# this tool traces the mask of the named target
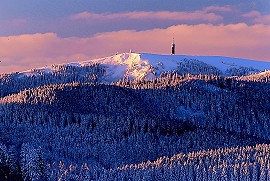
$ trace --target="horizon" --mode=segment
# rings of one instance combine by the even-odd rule
[[[220,60],[217,58],[221,58],[222,62],[224,61],[228,61],[228,64],[235,63],[239,64],[239,60],[241,65],[243,62],[247,62],[241,66],[245,67],[252,66],[256,65],[256,63],[270,63],[269,61],[258,60],[241,58],[237,57],[222,56],[216,55],[196,55],[174,54],[162,54],[143,52],[123,52],[121,53],[117,52],[117,53],[105,56],[98,57],[94,57],[79,61],[74,59],[67,62],[61,63],[55,63],[38,67],[36,67],[19,71],[12,71],[0,73],[0,74],[4,74],[23,73],[32,72],[36,70],[42,70],[44,71],[52,68],[52,65],[66,65],[77,66],[78,63],[80,66],[84,66],[86,64],[90,62],[94,62],[102,64],[107,64],[106,61],[110,59],[111,59],[111,61],[117,60],[117,56],[127,54],[134,54],[139,55],[141,61],[146,61],[150,64],[154,64],[155,61],[158,60],[161,62],[169,62],[171,63],[177,61],[183,61],[184,59],[197,60],[205,63],[209,61],[212,62],[212,66],[217,66],[220,64]],[[129,59],[122,58],[124,60],[130,60]],[[117,64],[111,63],[115,66]],[[120,62],[119,66],[123,64],[121,63]],[[172,57],[169,60],[168,57]],[[129,61],[128,61],[127,66],[130,62]],[[263,72],[263,69],[259,70]],[[166,59],[161,59],[164,57]],[[252,65],[249,64],[252,62]],[[269,69],[264,69],[267,70]]]
[[[194,1],[176,1],[171,0],[164,2],[160,0],[143,2],[137,2],[120,0],[116,2],[106,1],[101,2],[96,0],[89,1],[81,0],[74,2],[70,0],[66,3],[28,0],[24,7],[19,0],[4,1],[0,8],[0,21],[1,25],[0,34],[0,73],[21,71],[53,64],[67,63],[76,60],[81,61],[92,58],[112,55],[118,52],[127,52],[131,49],[136,52],[148,52],[154,54],[170,54],[172,38],[174,34],[177,55],[222,56],[270,62],[270,53],[268,49],[270,45],[270,1],[266,0],[253,1],[247,2],[243,0],[213,2],[204,0],[199,4]]]

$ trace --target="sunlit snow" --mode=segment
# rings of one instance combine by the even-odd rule
[[[227,73],[233,69],[245,68],[250,73],[257,73],[266,70],[270,70],[270,62],[259,61],[236,58],[217,56],[198,56],[176,55],[165,55],[142,53],[143,54],[135,53],[123,53],[103,58],[90,60],[82,62],[74,62],[65,65],[79,67],[88,65],[94,63],[98,63],[102,65],[106,70],[105,77],[104,75],[103,81],[107,82],[116,81],[123,79],[150,79],[159,76],[161,72],[177,71],[179,68],[179,66],[186,66],[185,68],[191,69],[195,66],[201,66],[200,64],[211,66],[216,69],[220,71],[224,75],[230,75]],[[47,67],[45,68],[36,69],[33,71],[26,71],[21,73],[30,76],[42,73],[51,73],[56,70]],[[189,62],[194,62],[193,67],[188,67],[187,61]]]

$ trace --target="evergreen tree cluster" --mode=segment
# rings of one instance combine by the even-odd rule
[[[28,72],[20,72],[5,74],[0,74],[0,86],[1,84],[0,95],[2,97],[11,94],[17,93],[23,90],[33,88],[40,86],[54,84],[59,84],[77,82],[81,82],[90,83],[99,82],[101,78],[105,74],[105,70],[103,66],[99,64],[93,64],[87,64],[83,66],[77,67],[79,66],[65,65],[52,65],[46,72],[46,69],[34,69]]]
[[[202,66],[194,70],[193,74],[189,73],[188,68],[180,65],[179,71],[161,73],[159,78],[151,80],[122,80],[109,84],[101,83],[101,78],[105,73],[102,67],[97,64],[80,67],[66,65],[53,67],[55,71],[46,74],[39,70],[32,71],[38,75],[4,74],[1,79],[0,118],[0,180],[175,180],[265,180],[270,179],[269,167],[270,163],[269,152],[270,128],[270,85],[267,78],[251,76],[233,77],[223,77],[214,67]],[[211,70],[211,74],[206,73]],[[186,64],[191,63],[187,60]]]
[[[196,152],[191,152],[187,154],[177,154],[172,157],[162,157],[152,162],[149,161],[138,164],[125,165],[125,166],[117,168],[113,170],[105,170],[98,179],[101,180],[144,180],[188,180],[211,181],[222,180],[226,181],[249,180],[264,181],[270,179],[270,156],[270,148],[268,144],[258,144],[260,145],[241,147],[225,148],[221,148],[213,150],[204,150]]]

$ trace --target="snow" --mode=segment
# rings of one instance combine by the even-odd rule
[[[160,74],[161,72],[176,71],[179,65],[184,66],[191,66],[186,63],[186,60],[193,61],[195,66],[201,66],[197,63],[203,63],[213,67],[221,71],[223,75],[228,74],[228,70],[232,68],[251,68],[255,70],[249,70],[249,73],[257,73],[266,70],[270,70],[270,62],[259,61],[244,59],[227,57],[217,56],[200,56],[178,55],[165,55],[142,53],[122,53],[98,59],[90,60],[82,62],[75,62],[67,64],[66,65],[79,67],[91,65],[93,63],[98,63],[102,65],[106,70],[106,74],[104,78],[103,78],[105,82],[109,82],[116,81],[126,78],[133,79],[150,79],[154,78]],[[26,71],[21,73],[27,76],[32,76],[40,73],[37,72],[51,73],[55,71],[52,67],[50,68],[46,67],[46,68],[35,69],[36,71]]]
[[[166,67],[164,70],[168,71],[176,68],[177,63],[181,62],[185,59],[189,59],[198,60],[205,63],[215,67],[225,73],[227,69],[231,68],[240,67],[251,67],[260,70],[270,69],[270,62],[257,61],[253,60],[244,59],[227,57],[217,56],[197,56],[177,55],[165,55],[145,54],[141,54],[142,59],[144,59],[148,60],[152,63],[157,63],[157,60],[158,61],[162,62],[165,66]]]
[[[214,67],[218,69],[225,75],[227,70],[231,68],[239,68],[244,67],[256,69],[259,71],[262,71],[266,69],[270,69],[270,62],[257,61],[237,58],[226,57],[216,56],[198,56],[176,55],[164,55],[141,53],[143,54],[133,53],[124,53],[100,59],[91,60],[91,62],[103,64],[107,67],[107,76],[106,80],[111,81],[116,81],[122,78],[141,79],[147,78],[149,79],[153,78],[158,75],[162,72],[165,72],[177,70],[179,63],[185,63],[184,60],[197,60],[206,64]]]
[[[265,71],[249,75],[240,77],[239,76],[238,80],[251,81],[261,81],[265,79],[270,80],[270,70],[265,70]]]
[[[70,66],[81,67],[81,64],[77,62],[73,62],[65,65]]]
[[[194,56],[194,58],[216,67],[222,71],[223,72],[230,68],[249,67],[262,71],[266,69],[270,69],[270,62],[259,61],[253,60],[244,59],[227,57],[215,56]]]

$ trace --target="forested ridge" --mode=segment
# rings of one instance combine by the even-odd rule
[[[34,69],[28,72],[19,72],[4,74],[0,74],[0,86],[1,84],[0,95],[2,97],[11,94],[17,93],[23,90],[40,86],[54,84],[59,84],[77,82],[99,82],[101,77],[104,75],[105,71],[103,66],[99,64],[91,63],[93,64],[88,64],[84,66],[80,67],[69,65],[53,65],[50,67],[50,71],[43,70],[38,69]]]
[[[270,160],[269,156],[270,132],[269,126],[270,108],[270,88],[268,74],[235,76],[226,77],[219,74],[218,70],[205,66],[203,74],[196,73],[192,74],[183,66],[178,71],[161,73],[158,78],[147,80],[133,80],[125,79],[110,83],[102,83],[102,77],[105,73],[104,68],[98,64],[92,64],[84,67],[63,66],[55,67],[57,71],[47,74],[36,71],[37,75],[4,74],[0,76],[1,87],[0,110],[0,180],[270,180]],[[218,73],[208,74],[209,71]]]

